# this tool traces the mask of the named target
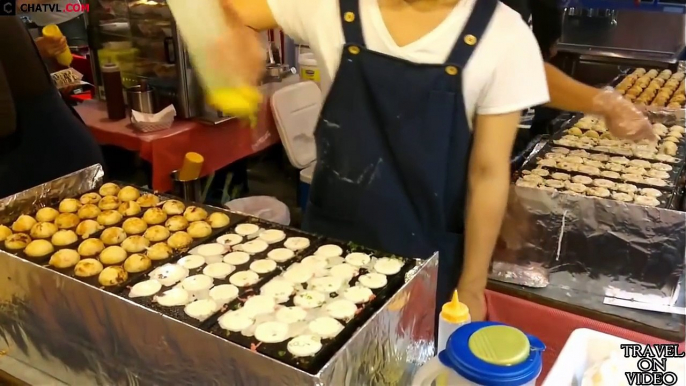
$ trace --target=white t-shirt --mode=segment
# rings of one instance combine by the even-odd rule
[[[47,8],[46,8],[45,12],[36,12],[22,13],[22,15],[27,16],[37,25],[41,27],[51,24],[59,25],[64,22],[71,20],[76,17],[80,16],[83,12],[66,12],[68,5],[72,9],[74,4],[78,4],[80,0],[53,0],[46,3],[49,4],[58,4],[62,12],[49,12]]]
[[[549,102],[549,97],[543,63],[537,42],[531,31],[518,13],[503,4],[498,4],[492,19],[462,74],[464,99],[469,120],[473,122],[474,114],[492,115],[524,110],[529,107]],[[339,65],[344,38],[338,0],[267,0],[276,21],[286,34],[298,42],[309,45],[316,57],[320,68],[322,90],[326,95]],[[367,48],[371,50],[417,63],[440,64],[445,62],[469,17],[476,0],[461,0],[445,20],[432,31],[413,43],[399,48],[385,26],[377,0],[360,0],[360,20]]]

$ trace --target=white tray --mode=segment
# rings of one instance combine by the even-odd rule
[[[637,343],[611,335],[588,329],[577,329],[572,332],[551,370],[541,386],[580,386],[585,370],[594,364],[605,359],[613,352],[621,349],[620,344],[635,344]],[[686,385],[686,378],[683,357],[678,359],[668,359],[668,370],[675,371],[678,377],[678,381],[676,385],[681,386]]]

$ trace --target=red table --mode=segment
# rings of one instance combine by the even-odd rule
[[[143,133],[136,131],[127,119],[112,121],[108,119],[104,103],[96,101],[87,101],[76,107],[77,111],[88,126],[98,142],[103,145],[111,145],[139,153],[141,158],[152,164],[152,188],[159,191],[169,191],[172,187],[170,176],[171,172],[180,168],[185,153],[193,151],[202,154],[205,159],[203,175],[212,173],[232,163],[262,150],[280,141],[273,119],[268,99],[263,105],[258,118],[258,125],[252,129],[245,123],[234,119],[215,126],[208,126],[191,120],[176,120],[170,129],[151,133]]]

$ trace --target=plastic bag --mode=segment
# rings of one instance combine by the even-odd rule
[[[609,131],[615,136],[619,138],[632,140],[636,141],[646,139],[653,140],[657,140],[657,136],[653,131],[649,120],[633,103],[627,100],[620,94],[611,88],[605,88],[592,100],[595,109],[603,115]]]
[[[233,211],[243,213],[284,225],[290,225],[290,212],[287,205],[273,197],[265,196],[253,196],[232,200],[225,204],[226,207]]]
[[[180,0],[168,0],[167,2],[186,45],[195,69],[205,89],[208,104],[228,115],[250,119],[254,126],[262,96],[256,86],[264,69],[265,51],[261,44],[257,33],[242,24],[241,20],[229,4],[219,0],[203,1],[200,8],[196,1]]]

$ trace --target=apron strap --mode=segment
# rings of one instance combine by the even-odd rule
[[[354,44],[365,48],[365,42],[360,21],[359,0],[339,0],[340,16],[342,24],[345,42],[347,44]]]
[[[488,26],[498,4],[499,0],[476,0],[474,7],[468,20],[449,56],[447,62],[463,69],[466,65]]]

